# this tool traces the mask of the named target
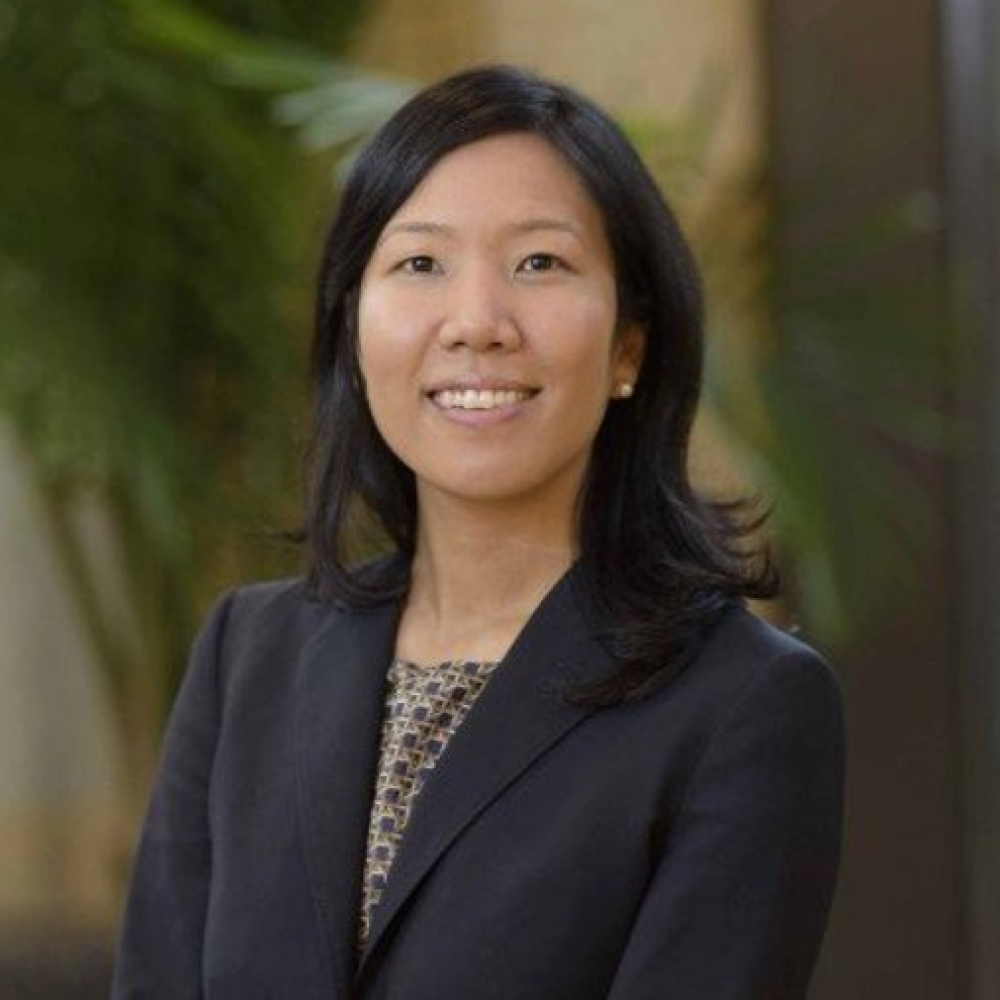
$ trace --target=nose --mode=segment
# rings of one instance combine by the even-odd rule
[[[444,318],[439,329],[439,343],[448,350],[463,347],[473,350],[499,352],[511,350],[520,344],[520,332],[511,309],[510,291],[504,278],[485,266],[469,266],[462,275],[454,278],[448,291]]]

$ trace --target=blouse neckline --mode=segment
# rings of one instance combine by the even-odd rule
[[[481,669],[496,667],[500,661],[459,658],[454,658],[431,664],[421,664],[399,657],[393,657],[392,666],[398,669],[423,674],[430,674],[452,669],[456,667],[474,666]]]

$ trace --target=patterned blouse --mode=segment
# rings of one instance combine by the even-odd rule
[[[394,659],[387,674],[387,692],[382,725],[380,759],[368,835],[361,908],[356,945],[359,954],[363,949],[370,930],[371,914],[383,891],[416,797],[423,787],[450,739],[489,680],[497,662],[456,660],[429,667],[418,666],[400,659]]]

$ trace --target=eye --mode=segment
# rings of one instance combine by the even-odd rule
[[[548,272],[564,266],[561,260],[553,254],[540,252],[531,254],[523,260],[519,266],[519,270],[523,270],[532,273]]]
[[[403,271],[411,273],[429,274],[434,273],[436,266],[435,259],[427,255],[416,255],[403,260],[399,266]]]

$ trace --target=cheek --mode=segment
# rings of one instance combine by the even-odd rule
[[[368,385],[373,388],[410,375],[419,362],[421,337],[419,320],[412,310],[401,309],[391,295],[363,294],[359,303],[358,326],[359,360],[362,372]]]
[[[555,311],[549,323],[548,335],[543,338],[550,367],[560,372],[578,390],[590,390],[599,396],[606,388],[611,378],[613,355],[613,331],[616,317],[605,299],[568,301],[563,307]]]

